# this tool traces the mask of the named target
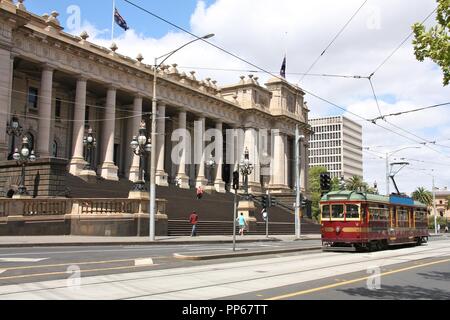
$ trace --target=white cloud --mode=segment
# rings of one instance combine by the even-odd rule
[[[287,52],[287,64],[288,80],[297,83],[301,77],[288,73],[304,72],[361,4],[361,0],[334,1],[330,0],[305,1],[293,0],[218,0],[208,7],[200,0],[191,16],[191,31],[200,36],[210,33],[216,33],[210,41],[268,70],[278,72],[285,52]],[[372,0],[359,13],[319,61],[311,72],[316,73],[346,74],[368,76],[389,55],[410,32],[412,24],[423,19],[436,5],[436,0],[400,0],[394,1]],[[380,98],[381,113],[389,113],[449,101],[449,88],[442,88],[442,74],[432,61],[416,62],[410,38],[373,77],[373,83]],[[372,118],[379,115],[368,80],[315,77],[304,77],[300,85],[310,91],[366,118]],[[255,69],[206,44],[198,42],[174,55],[168,62],[197,68],[197,78],[211,77],[223,85],[238,82],[239,75],[249,73],[205,70],[199,68],[242,69]],[[116,40],[119,47],[119,52],[134,57],[141,52],[149,64],[153,63],[153,57],[166,53],[192,39],[190,35],[179,32],[171,32],[159,39],[146,37],[135,30],[130,30]],[[449,107],[442,107],[399,117],[388,118],[389,121],[430,141],[450,139],[450,118]],[[448,167],[415,162],[410,168],[433,168],[439,171],[440,184],[450,186],[450,159],[423,146],[421,150],[409,149],[397,154],[425,161],[447,164]],[[392,146],[375,149],[382,152],[390,151],[414,144],[408,140],[363,121],[364,128],[364,144],[374,146],[381,145]],[[369,159],[374,155],[366,155],[365,160],[365,177],[368,182],[378,181],[380,190],[384,191],[384,160]],[[399,184],[405,192],[411,192],[414,188],[427,182],[425,172],[406,170],[398,175]],[[306,95],[312,117],[320,115],[341,114],[342,111],[311,96]],[[106,40],[93,28],[91,40],[108,47],[111,40]],[[441,152],[450,155],[450,149],[433,147]],[[259,74],[261,84],[268,79],[269,75]],[[381,125],[399,131],[386,123],[377,122]],[[435,22],[432,16],[427,24]],[[384,102],[382,97],[391,97]]]

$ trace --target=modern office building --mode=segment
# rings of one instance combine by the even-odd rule
[[[353,176],[363,177],[362,133],[362,126],[355,122],[343,116],[329,117],[310,119],[309,123],[314,133],[310,138],[309,153],[309,163],[310,167],[323,166],[327,168],[330,173],[332,178],[337,177],[347,179]]]

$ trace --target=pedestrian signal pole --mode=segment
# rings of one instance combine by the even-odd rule
[[[266,207],[263,208],[263,217],[265,221],[266,225],[266,238],[270,237],[269,236],[269,211],[268,209],[271,205],[271,200],[270,193],[267,189],[267,196],[268,202],[266,206]]]
[[[233,189],[235,190],[234,199],[234,204],[233,223],[233,251],[237,250],[236,249],[236,229],[237,209],[237,194],[239,187],[239,171],[235,171],[234,173],[233,171]]]

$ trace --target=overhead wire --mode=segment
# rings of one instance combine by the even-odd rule
[[[350,17],[344,25],[329,43],[326,47],[321,53],[310,66],[305,73],[308,74],[326,52],[337,39],[351,22],[354,18],[364,6],[367,2],[369,0],[365,0],[352,16]],[[305,75],[304,75],[300,78],[299,82],[300,82],[304,79]]]

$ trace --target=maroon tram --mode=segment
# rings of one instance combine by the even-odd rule
[[[372,251],[385,249],[389,246],[411,243],[419,245],[428,241],[428,211],[427,206],[410,198],[396,195],[386,196],[350,191],[335,191],[324,195],[320,202],[322,242],[324,250],[354,251],[365,249]]]

